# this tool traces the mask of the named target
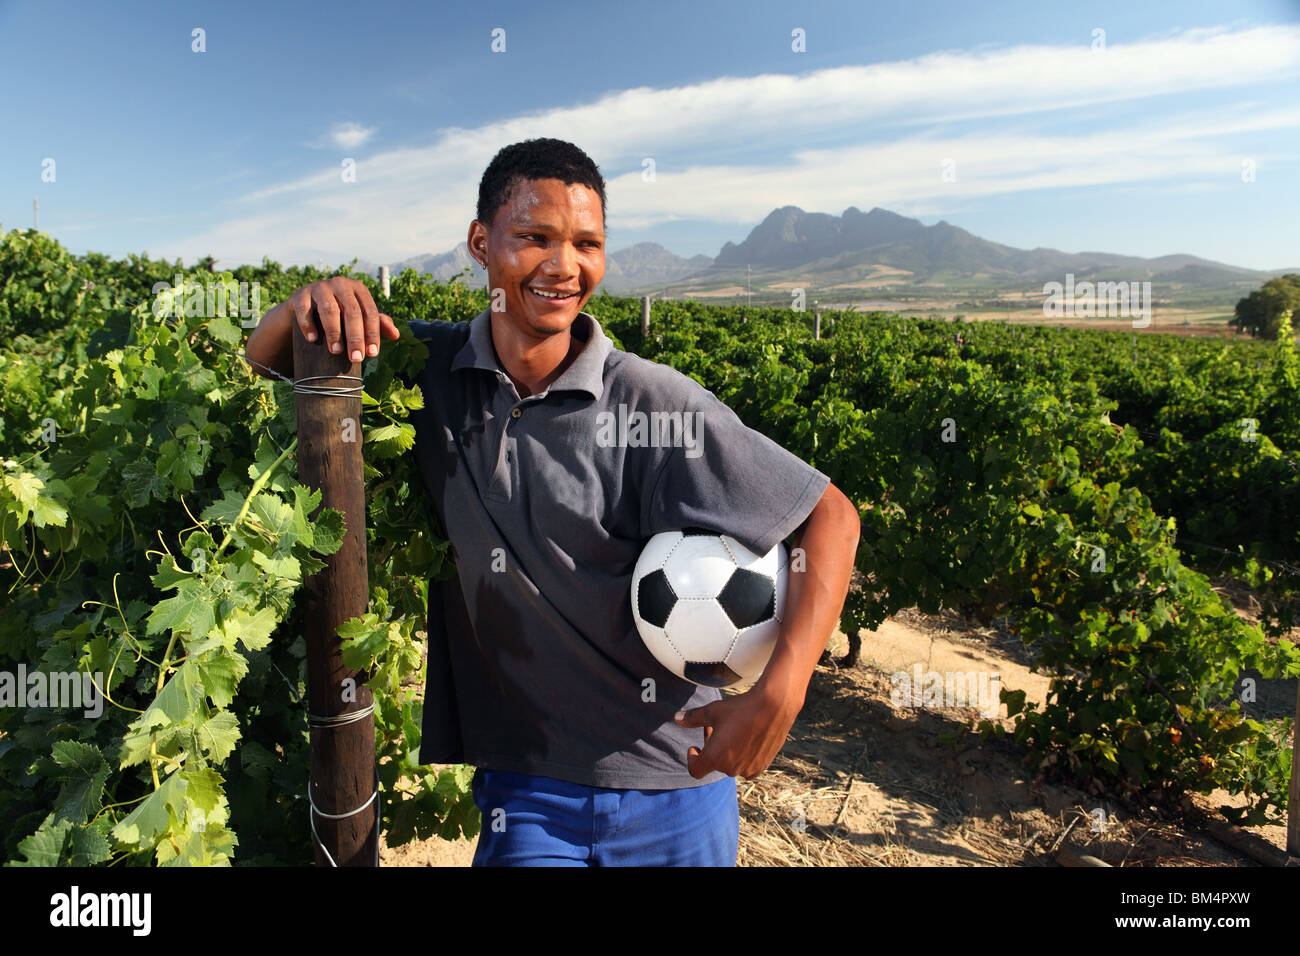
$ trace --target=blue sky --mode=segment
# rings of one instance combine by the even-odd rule
[[[500,147],[538,135],[570,139],[592,155],[608,183],[608,251],[649,239],[681,255],[715,254],[783,204],[834,214],[879,206],[932,223],[943,219],[1005,245],[1152,256],[1182,252],[1261,270],[1300,266],[1300,2],[1065,3],[866,2],[624,3],[69,3],[0,1],[0,74],[5,92],[0,228],[28,227],[39,196],[41,227],[75,250],[242,262],[386,262],[451,248],[465,239],[483,169]],[[342,182],[342,160],[356,160],[356,182]],[[505,29],[505,52],[491,52],[493,28]],[[206,52],[191,51],[193,29],[205,30]],[[795,28],[805,31],[806,53],[790,49]],[[54,159],[55,182],[41,181],[44,160]],[[655,160],[656,180],[641,177],[645,157]]]

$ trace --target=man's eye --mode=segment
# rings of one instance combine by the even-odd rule
[[[539,241],[546,241],[544,236],[537,234],[521,234],[520,238],[527,240],[531,239],[535,239]],[[594,240],[590,240],[583,243],[593,249],[598,249],[602,248],[602,242]]]

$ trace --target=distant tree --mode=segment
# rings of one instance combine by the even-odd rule
[[[1294,398],[1300,387],[1300,359],[1297,358],[1293,327],[1290,313],[1285,311],[1278,322],[1276,380],[1279,391]],[[1293,400],[1288,413],[1293,417],[1296,413]]]
[[[1234,317],[1229,324],[1248,331],[1253,335],[1276,339],[1279,332],[1280,322],[1284,315],[1289,316],[1295,309],[1300,308],[1300,274],[1291,273],[1268,280],[1262,287],[1238,301],[1234,311]]]
[[[1229,325],[1235,326],[1238,330],[1254,334],[1262,321],[1263,306],[1260,291],[1255,290],[1237,302],[1234,311],[1234,318],[1229,321]]]

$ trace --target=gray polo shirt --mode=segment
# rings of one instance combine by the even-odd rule
[[[584,343],[573,362],[546,390],[522,399],[498,362],[491,336],[491,313],[486,309],[470,322],[410,322],[413,333],[429,346],[429,361],[414,380],[425,396],[425,408],[412,414],[421,476],[455,553],[457,578],[429,586],[429,653],[420,760],[542,775],[596,787],[673,790],[722,780],[720,771],[696,781],[686,769],[687,748],[704,744],[703,728],[680,728],[673,721],[674,712],[721,699],[720,691],[685,682],[660,665],[645,647],[633,622],[630,597],[631,575],[645,542],[658,532],[693,527],[728,533],[755,552],[765,553],[803,524],[828,486],[829,478],[744,423],[709,391],[673,368],[615,349],[592,315],[580,311],[570,330]]]

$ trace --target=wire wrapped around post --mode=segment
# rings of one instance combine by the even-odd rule
[[[369,675],[345,667],[338,627],[346,621],[367,613],[369,599],[362,441],[362,380],[345,354],[334,355],[321,345],[326,340],[316,317],[318,342],[307,342],[297,324],[293,326],[294,386],[298,431],[299,483],[321,493],[320,508],[332,508],[344,513],[345,531],[340,549],[324,558],[325,568],[304,578],[303,589],[310,741],[309,813],[318,866],[376,866],[382,808],[375,760],[374,699],[365,682]]]

